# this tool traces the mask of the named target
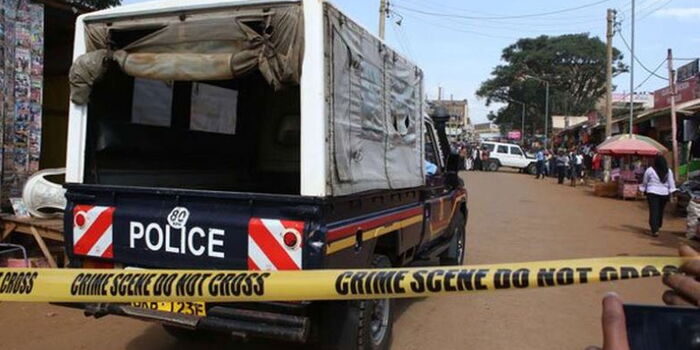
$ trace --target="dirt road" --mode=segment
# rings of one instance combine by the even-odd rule
[[[598,198],[580,188],[556,185],[550,180],[536,180],[530,176],[513,173],[470,173],[466,175],[470,211],[468,227],[467,262],[475,264],[624,255],[673,255],[680,241],[684,224],[682,220],[668,216],[660,237],[654,238],[642,233],[646,228],[646,204],[641,201],[635,202]],[[660,296],[663,289],[658,278],[570,287],[397,301],[398,309],[392,345],[393,349],[582,349],[588,345],[600,343],[600,300],[606,291],[617,291],[626,301],[638,303],[660,303]],[[1,303],[0,308],[0,348],[5,349],[132,349],[164,350],[210,348],[213,343],[178,343],[155,324],[108,316],[98,320],[84,318],[81,312],[43,304]]]

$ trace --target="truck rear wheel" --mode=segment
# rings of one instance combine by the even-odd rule
[[[440,261],[440,265],[445,266],[461,265],[464,263],[464,259],[466,242],[466,220],[464,214],[461,212],[457,212],[453,219],[449,229],[452,230],[451,242],[447,250],[439,257]]]
[[[322,349],[365,350],[382,350],[389,349],[393,325],[393,304],[391,299],[373,299],[369,300],[362,300],[342,302],[334,302],[326,307],[325,316],[321,324],[323,334],[320,345]],[[391,262],[388,257],[383,255],[375,255],[370,268],[392,268]]]
[[[496,160],[489,160],[488,163],[487,167],[488,171],[490,171],[495,172],[499,170],[500,165],[498,161]]]

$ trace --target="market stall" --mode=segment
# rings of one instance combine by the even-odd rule
[[[624,199],[632,198],[633,199],[637,198],[638,187],[641,182],[645,167],[651,158],[657,155],[665,153],[669,151],[662,145],[653,139],[645,136],[633,134],[622,134],[610,138],[598,145],[597,150],[599,154],[612,156],[618,165],[611,173],[611,178],[617,182],[618,196]]]

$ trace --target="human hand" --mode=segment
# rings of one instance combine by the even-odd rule
[[[601,322],[602,320],[603,338],[603,347],[589,347],[585,350],[629,350],[629,346],[627,337],[626,322],[622,301],[617,294],[611,292],[604,297],[602,303],[603,308]]]
[[[672,289],[665,292],[662,297],[663,301],[668,305],[689,305],[698,306],[700,299],[700,283],[697,278],[700,278],[700,259],[696,259],[685,262],[679,270],[685,274],[675,274],[664,276],[663,283]],[[692,248],[686,245],[682,245],[679,250],[680,257],[687,257],[700,258],[700,254]]]

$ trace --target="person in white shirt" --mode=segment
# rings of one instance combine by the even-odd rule
[[[657,155],[654,159],[653,166],[647,168],[643,176],[643,181],[639,188],[646,196],[649,206],[649,224],[652,236],[658,236],[658,233],[663,224],[663,215],[665,206],[668,201],[671,194],[677,190],[675,184],[673,173],[668,167],[666,160],[663,156]]]

